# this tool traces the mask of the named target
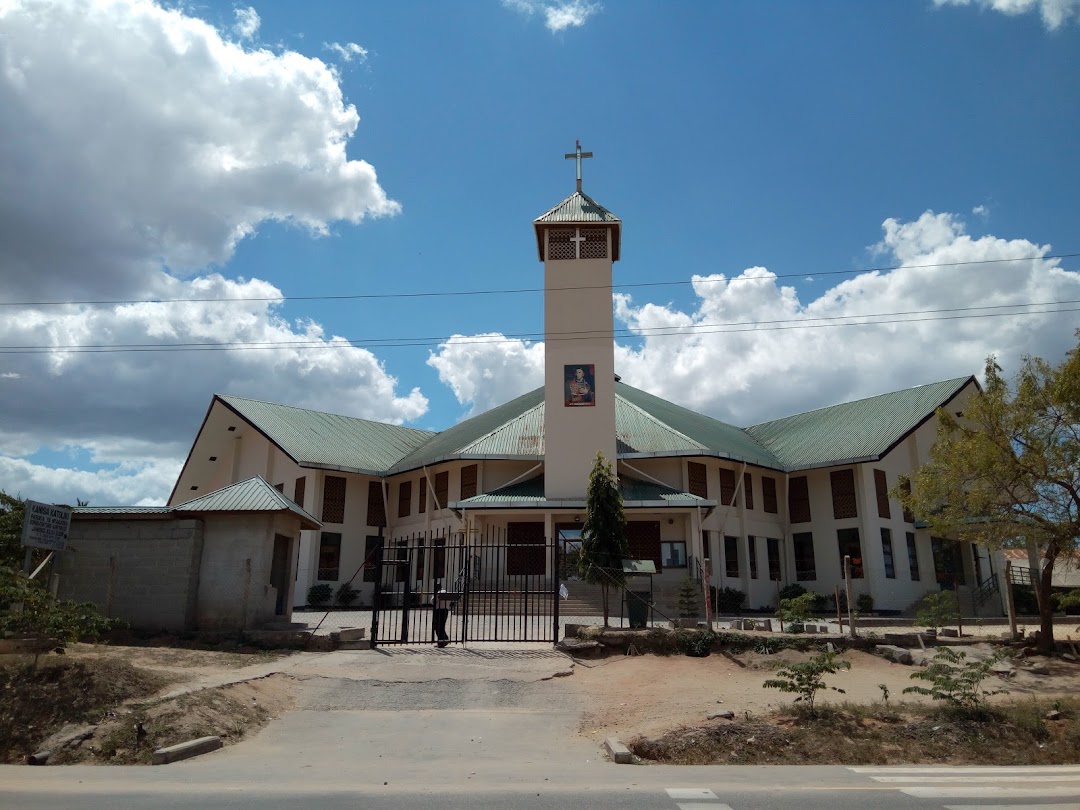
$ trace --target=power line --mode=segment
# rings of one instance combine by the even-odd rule
[[[995,311],[1023,307],[1062,306],[1080,304],[1080,299],[1070,300],[894,312],[765,321],[740,321],[720,323],[680,325],[637,330],[627,328],[614,330],[614,338],[677,337],[686,335],[813,329],[841,326],[876,326],[893,324],[998,317],[1045,315],[1080,311],[1080,307],[1007,312]],[[394,348],[429,347],[445,344],[451,337],[411,337],[359,339],[342,339],[330,342],[305,340],[287,341],[185,343],[173,344],[73,344],[53,346],[0,346],[0,354],[177,352],[184,351],[242,351],[287,349]],[[459,342],[473,345],[508,343],[544,338],[543,333],[514,333],[494,337],[467,337]],[[567,333],[547,339],[552,341],[585,339],[603,334],[596,330]]]
[[[80,306],[115,306],[145,304],[212,303],[276,303],[304,301],[376,300],[482,296],[545,293],[544,287],[520,288],[399,293],[358,293],[292,296],[143,299],[0,302],[0,306],[9,307]],[[696,283],[729,283],[794,278],[846,275],[958,266],[1071,258],[1080,256],[1080,252],[1025,257],[975,260],[909,265],[905,264],[858,269],[780,274],[772,274],[767,277],[737,277],[718,279],[699,278]],[[689,279],[674,281],[642,282],[610,285],[616,290],[651,287],[677,286],[695,283]],[[550,291],[599,289],[608,285],[577,287],[552,287]]]

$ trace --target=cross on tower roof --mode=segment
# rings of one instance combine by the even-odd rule
[[[576,191],[582,192],[582,166],[581,162],[583,158],[593,158],[593,152],[582,152],[580,142],[580,140],[576,140],[576,151],[573,153],[566,153],[564,156],[565,159],[576,159],[577,163],[576,170]]]

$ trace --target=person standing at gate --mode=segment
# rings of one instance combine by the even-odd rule
[[[446,623],[449,611],[449,601],[445,589],[436,581],[432,600],[433,610],[433,628],[437,638],[436,647],[443,648],[449,644],[449,637],[446,631]]]

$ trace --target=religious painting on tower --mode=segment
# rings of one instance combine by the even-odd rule
[[[565,406],[570,407],[595,406],[595,398],[594,365],[587,364],[564,365],[565,395]]]

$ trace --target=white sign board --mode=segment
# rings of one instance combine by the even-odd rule
[[[25,518],[22,537],[22,545],[56,551],[62,551],[66,548],[72,512],[70,507],[52,505],[27,500],[25,504]]]

